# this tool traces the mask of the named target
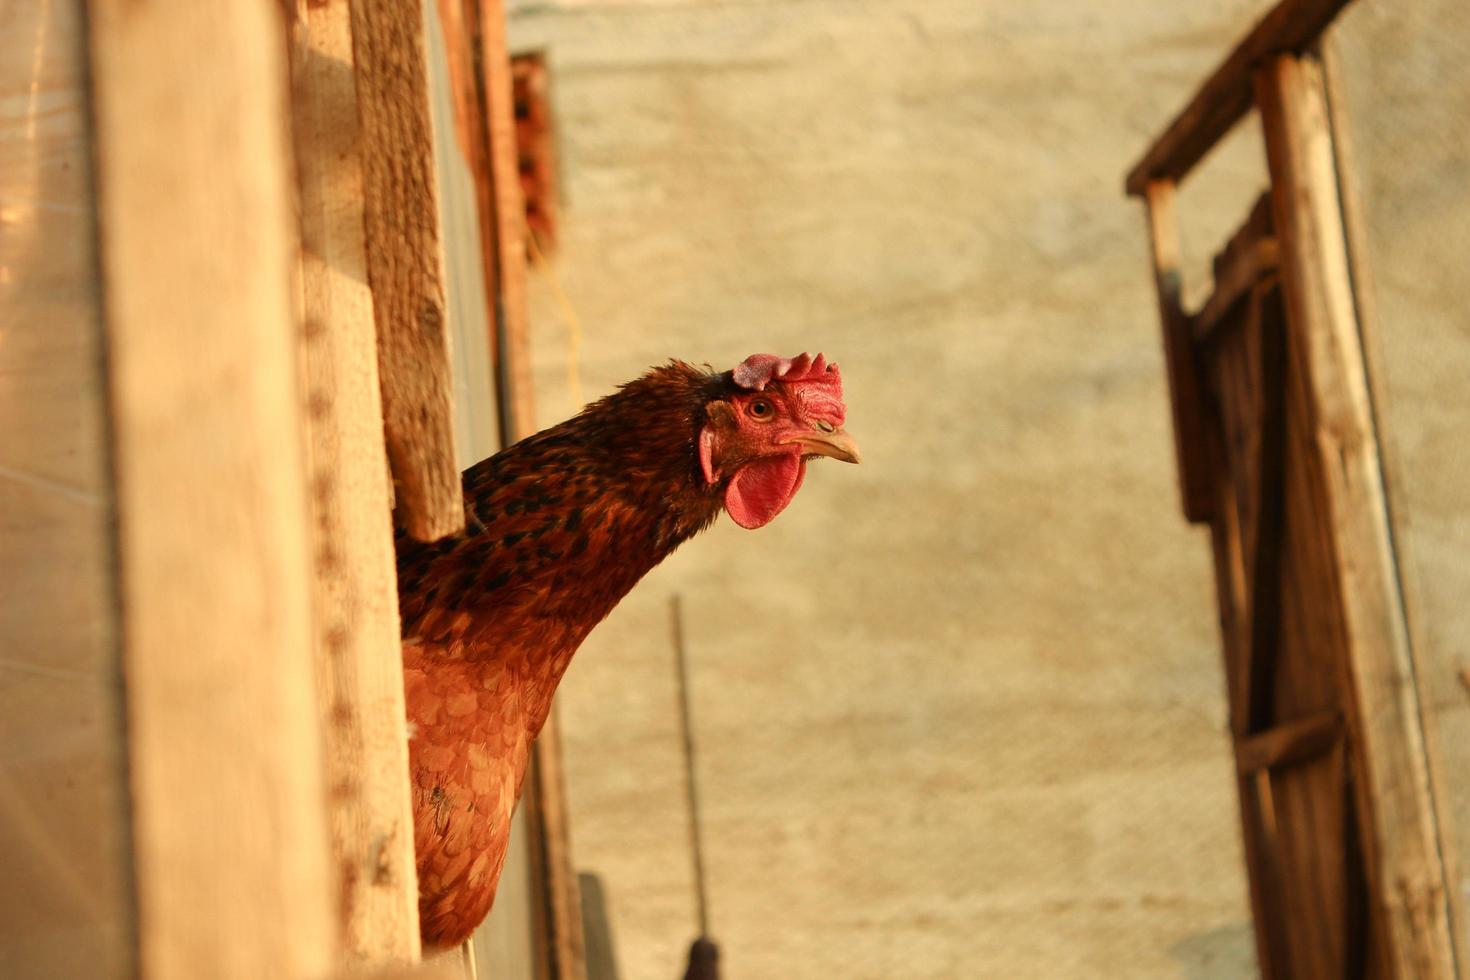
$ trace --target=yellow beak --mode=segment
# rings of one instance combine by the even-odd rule
[[[816,431],[798,436],[790,440],[802,446],[806,453],[828,457],[855,464],[860,463],[861,455],[856,440],[842,428],[830,432]]]

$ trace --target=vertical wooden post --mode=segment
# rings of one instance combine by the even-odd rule
[[[502,0],[478,0],[482,80],[489,131],[489,160],[491,213],[481,219],[493,221],[495,249],[493,288],[497,297],[495,350],[503,395],[503,440],[506,445],[535,432],[529,349],[529,325],[526,290],[526,231],[524,202],[522,197],[513,98],[513,83],[506,38],[505,12]]]
[[[1208,521],[1212,512],[1211,489],[1206,457],[1203,453],[1204,439],[1203,409],[1194,359],[1189,321],[1182,308],[1179,240],[1175,203],[1175,186],[1172,180],[1152,180],[1146,184],[1144,194],[1157,296],[1163,328],[1165,355],[1174,425],[1174,435],[1183,509],[1186,517],[1193,522]]]
[[[90,9],[104,300],[112,399],[141,971],[150,980],[320,978],[336,966],[337,894],[330,881],[311,619],[310,541],[293,281],[298,258],[289,205],[285,67],[279,6],[259,0],[95,0]]]
[[[390,512],[392,495],[384,443],[373,298],[369,290],[364,239],[362,162],[348,0],[297,1],[291,26],[292,101],[301,239],[301,296],[308,411],[307,426],[315,538],[316,632],[336,887],[343,900],[344,958],[352,964],[418,960],[420,947],[395,562]]]
[[[506,39],[505,11],[501,0],[464,0],[465,21],[476,35],[480,71],[479,90],[487,123],[488,152],[475,176],[481,184],[483,239],[486,244],[487,285],[495,298],[493,350],[499,379],[502,443],[508,445],[535,432],[531,379],[526,281],[527,231],[520,179],[511,69]],[[579,885],[571,852],[556,706],[533,747],[533,760],[524,789],[522,804],[535,871],[544,885],[541,931],[548,937],[551,975],[558,980],[580,980],[587,974]],[[451,7],[454,0],[443,0],[441,7]]]
[[[1261,113],[1273,186],[1274,222],[1282,242],[1283,279],[1293,333],[1289,350],[1306,385],[1315,439],[1312,445],[1325,482],[1331,532],[1327,546],[1340,594],[1347,642],[1349,723],[1361,752],[1355,786],[1365,823],[1365,860],[1371,900],[1389,938],[1387,953],[1396,976],[1449,977],[1455,974],[1444,871],[1414,675],[1392,546],[1361,342],[1356,319],[1331,136],[1320,66],[1314,59],[1282,56],[1270,60],[1256,75],[1256,96]]]
[[[454,447],[443,250],[438,228],[437,191],[427,79],[423,11],[419,4],[380,0],[349,0],[363,163],[367,269],[374,296],[387,449],[397,491],[399,522],[417,539],[430,541],[458,531],[464,526],[462,491]]]

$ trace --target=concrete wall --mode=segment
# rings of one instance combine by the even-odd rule
[[[719,3],[512,3],[512,47],[549,49],[566,197],[558,275],[584,322],[578,367],[588,399],[672,354],[724,367],[755,351],[823,351],[841,361],[863,467],[816,464],[791,510],[755,534],[724,521],[653,573],[591,638],[565,680],[561,701],[578,865],[604,875],[623,978],[676,977],[695,926],[668,611],[669,596],[684,596],[713,923],[730,978],[1242,977],[1254,972],[1206,537],[1180,517],[1158,332],[1139,208],[1121,195],[1122,174],[1263,6],[1258,0],[1200,2],[729,0]],[[1186,191],[1188,247],[1197,269],[1245,213],[1263,167],[1248,130]],[[570,335],[545,278],[533,275],[540,422],[567,416]]]

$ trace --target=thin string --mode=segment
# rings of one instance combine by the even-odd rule
[[[709,934],[701,822],[694,760],[695,756],[683,622],[681,596],[676,593],[671,597],[671,622],[676,665],[679,710],[686,774],[687,804],[700,936],[706,938]]]

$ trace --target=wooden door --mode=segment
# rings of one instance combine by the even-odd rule
[[[1283,0],[1238,46],[1128,177],[1128,190],[1146,200],[1163,327],[1185,515],[1211,529],[1242,823],[1261,970],[1266,978],[1456,977],[1453,904],[1446,864],[1455,842],[1438,816],[1432,770],[1379,449],[1378,427],[1361,337],[1361,255],[1352,255],[1343,214],[1353,211],[1341,173],[1341,147],[1318,42],[1344,2]],[[1239,120],[1254,110],[1262,123],[1270,187],[1215,261],[1213,296],[1195,312],[1182,307],[1174,189]]]

